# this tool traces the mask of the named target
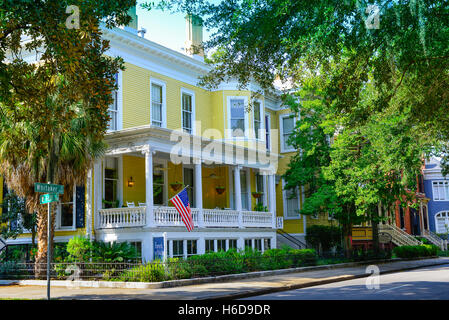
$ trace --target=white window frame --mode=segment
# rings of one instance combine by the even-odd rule
[[[75,231],[76,231],[76,186],[74,186],[73,189],[72,196],[72,200],[73,204],[72,209],[73,218],[72,222],[72,226],[61,226],[62,214],[62,201],[60,200],[57,205],[56,226],[56,230]],[[71,203],[69,202],[63,202],[66,203]]]
[[[284,220],[297,220],[301,219],[301,214],[298,213],[298,215],[293,217],[294,216],[288,216],[287,213],[287,199],[288,201],[287,194],[289,192],[291,192],[291,190],[287,190],[284,188],[286,183],[284,179],[282,179],[282,188],[283,208],[283,212]],[[301,207],[301,202],[300,197],[299,188],[297,188],[296,192],[297,194],[298,204],[298,208],[300,211]]]
[[[439,211],[441,212],[436,213],[434,217],[435,223],[435,232],[438,233],[445,233],[448,231],[446,230],[439,230],[438,227],[439,226],[438,222],[438,218],[443,219],[444,219],[445,223],[445,225],[447,224],[449,228],[449,211]],[[445,217],[442,216],[443,213],[445,213]],[[443,232],[440,232],[441,231]]]
[[[191,96],[192,105],[191,118],[191,133],[189,134],[195,135],[196,133],[196,128],[195,124],[196,120],[195,96],[195,92],[191,90],[185,88],[181,88],[180,95],[181,115],[181,128],[183,132],[187,132],[184,130],[183,115],[184,112],[183,107],[183,94]]]
[[[433,201],[439,201],[437,202],[445,201],[449,201],[449,181],[447,180],[436,180],[432,181],[432,193]],[[443,185],[443,189],[445,190],[443,199],[441,199],[439,191],[440,187],[438,185],[437,188],[434,184],[436,183],[438,184],[442,183]],[[436,192],[438,189],[438,199],[436,199]]]
[[[119,202],[119,206],[120,208],[123,204],[123,160],[122,156],[108,156],[104,158],[116,158],[117,160],[117,167],[118,165],[117,172],[118,176],[117,181],[117,195]],[[106,168],[105,163],[105,159],[103,159],[102,164],[102,199],[106,198],[105,197],[105,170]],[[103,208],[103,202],[99,205]]]
[[[116,117],[117,125],[116,129],[112,130],[109,128],[109,124],[108,127],[107,132],[112,132],[122,130],[123,118],[123,96],[122,87],[123,89],[122,82],[122,77],[123,79],[122,71],[118,72],[117,82],[118,88],[116,92],[117,94],[117,101],[116,99],[117,104]],[[108,106],[108,113],[111,111]]]
[[[156,164],[162,165],[163,170],[161,170],[164,178],[163,191],[163,204],[161,205],[167,205],[168,195],[168,182],[167,165],[167,161],[162,159],[154,158],[153,159],[153,172]],[[157,206],[160,204],[154,204]]]
[[[236,140],[247,140],[248,138],[249,122],[249,116],[247,111],[248,101],[248,97],[246,96],[227,96],[227,124],[228,122],[227,136],[229,139]],[[231,125],[231,100],[243,100],[244,102],[244,136],[242,137],[237,137],[233,136]]]
[[[152,97],[151,93],[153,84],[158,85],[162,87],[162,110],[161,114],[162,118],[161,128],[166,128],[167,126],[167,116],[166,95],[166,82],[162,80],[155,78],[150,77],[150,124],[151,126],[153,122],[152,103]]]
[[[252,123],[252,127],[253,131],[254,139],[259,142],[264,142],[266,138],[265,137],[266,134],[265,129],[265,115],[263,101],[259,99],[254,99],[253,101],[254,109],[253,107],[252,118],[253,122]],[[259,138],[257,138],[255,126],[255,120],[256,122],[255,115],[255,103],[259,103],[260,126],[259,131],[260,135]]]
[[[295,128],[298,118],[292,113],[288,114],[284,114],[279,117],[280,125],[279,124],[280,132],[280,147],[281,153],[294,152],[297,150],[292,147],[287,149],[284,147],[285,143],[284,138],[283,119],[288,118],[292,118],[294,122],[294,128]]]
[[[265,146],[266,148],[268,143],[268,147],[267,149],[268,151],[272,151],[271,130],[271,114],[267,113],[265,113],[264,116],[264,127],[265,131],[264,136],[265,142]],[[268,123],[268,128],[265,127],[265,119],[268,118],[267,125]],[[268,138],[267,136],[268,134]]]

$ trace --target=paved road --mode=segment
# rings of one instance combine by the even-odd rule
[[[379,279],[379,285],[378,289],[368,289],[366,285],[368,280],[371,287],[375,287],[376,283],[373,278],[362,278],[306,288],[280,292],[248,298],[246,300],[256,299],[259,300],[422,300],[449,300],[449,264],[445,265],[428,267],[414,270],[381,275]]]

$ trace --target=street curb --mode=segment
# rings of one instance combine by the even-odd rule
[[[302,267],[286,269],[261,271],[237,274],[224,275],[190,279],[174,280],[159,282],[132,282],[110,281],[77,281],[55,280],[51,280],[51,286],[58,287],[85,288],[112,288],[135,289],[152,289],[169,288],[201,284],[212,283],[226,282],[238,280],[287,274],[323,270],[330,270],[342,268],[355,267],[364,265],[377,264],[405,261],[413,261],[430,259],[434,259],[438,257],[427,257],[415,259],[388,259],[353,262],[316,266]],[[0,285],[43,286],[47,285],[47,280],[0,280]],[[338,281],[349,280],[349,279],[336,280]],[[286,291],[291,289],[282,289]],[[318,285],[313,282],[313,285]],[[318,284],[325,284],[324,282]]]
[[[361,278],[368,277],[372,274],[370,272],[365,274],[349,275],[333,277],[322,280],[311,281],[307,283],[300,284],[286,285],[285,286],[268,288],[251,290],[234,294],[228,294],[220,296],[216,296],[207,298],[201,298],[197,300],[231,300],[244,298],[272,293],[304,288],[349,280]],[[403,267],[398,269],[381,271],[380,270],[379,274],[385,274],[411,270],[423,268],[431,266],[435,266],[447,264],[449,263],[449,261],[442,261],[424,265],[407,267]],[[401,259],[401,261],[411,261],[422,260],[424,259]]]

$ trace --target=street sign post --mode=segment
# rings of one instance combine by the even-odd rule
[[[59,201],[59,194],[55,193],[50,193],[52,194],[45,194],[40,196],[40,204],[45,204],[53,202],[55,202]]]
[[[51,202],[59,201],[59,194],[64,194],[64,188],[62,185],[58,185],[49,183],[45,184],[46,183],[35,183],[34,188],[35,192],[40,193],[46,193],[40,197],[40,204],[48,204],[47,225],[47,241],[48,245],[47,252],[47,299],[50,300],[50,274],[51,252]]]
[[[52,193],[63,194],[64,192],[64,186],[60,185],[52,184],[39,183],[35,183],[34,185],[35,189],[34,187],[35,192],[42,193]]]

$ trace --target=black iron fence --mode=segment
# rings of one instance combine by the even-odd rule
[[[315,265],[318,257],[313,254],[306,255],[302,254],[280,255],[273,256],[230,257],[210,257],[201,255],[192,256],[187,259],[178,258],[168,259],[164,262],[160,261],[155,261],[147,263],[91,263],[87,262],[81,263],[77,262],[69,263],[51,263],[50,271],[51,279],[60,280],[95,280],[118,281],[155,282],[170,280],[193,278],[258,271],[290,268],[295,267]],[[0,266],[0,279],[46,279],[47,264],[11,262],[2,262]]]
[[[180,258],[172,258],[165,261],[155,261],[147,263],[128,263],[77,262],[51,263],[50,270],[51,279],[58,280],[93,280],[116,281],[149,282],[158,282],[163,281],[242,273],[257,271],[283,269],[298,267],[365,260],[391,258],[391,251],[383,251],[376,253],[371,251],[355,250],[348,256],[344,251],[338,250],[317,253],[313,250],[300,250],[285,252],[278,250],[273,250],[262,254],[254,252],[238,253],[231,251],[191,256],[186,259]],[[0,263],[0,279],[46,279],[47,264],[26,263],[7,261]]]

